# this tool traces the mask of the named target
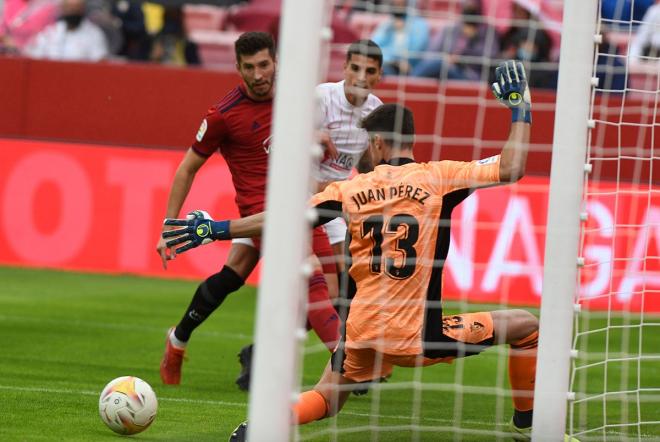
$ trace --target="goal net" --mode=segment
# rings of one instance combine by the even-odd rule
[[[620,1],[612,12],[603,8],[598,22],[595,73],[606,74],[593,89],[590,112],[590,131],[586,162],[588,166],[585,182],[580,248],[581,267],[575,304],[579,309],[575,319],[574,356],[570,386],[569,425],[572,432],[582,440],[624,440],[657,439],[660,434],[660,323],[658,316],[658,297],[660,286],[660,207],[658,164],[660,76],[660,53],[650,37],[660,33],[660,7],[657,3],[643,14],[635,9],[635,2]]]
[[[444,315],[519,308],[539,316],[542,297],[552,150],[564,1],[560,0],[486,0],[336,1],[331,13],[335,39],[321,58],[329,81],[342,81],[348,41],[339,41],[339,29],[348,28],[357,38],[372,38],[385,46],[391,37],[384,61],[385,74],[374,92],[384,103],[400,103],[413,110],[416,130],[415,157],[417,161],[453,160],[468,161],[485,159],[500,153],[510,128],[510,113],[493,98],[490,88],[498,62],[508,59],[522,59],[529,77],[533,106],[533,123],[526,177],[516,184],[478,190],[453,209],[447,262],[423,262],[419,265],[444,265],[442,304]],[[660,311],[657,290],[660,285],[660,208],[655,208],[654,148],[658,135],[658,66],[651,67],[659,54],[642,55],[633,69],[629,50],[640,24],[634,19],[599,19],[597,33],[603,36],[592,67],[593,46],[583,61],[600,81],[591,87],[593,103],[582,127],[590,126],[583,213],[566,214],[567,219],[583,218],[579,247],[571,251],[575,259],[581,256],[576,300],[568,293],[571,310],[566,317],[569,332],[574,327],[573,349],[578,351],[572,367],[569,384],[563,385],[563,397],[572,398],[567,407],[565,431],[588,440],[659,437],[660,334],[654,314]],[[514,411],[509,377],[509,345],[496,345],[477,355],[423,368],[396,368],[385,381],[365,385],[366,394],[351,395],[339,415],[294,428],[294,438],[301,440],[429,440],[511,440],[509,425]],[[300,348],[300,360],[290,361],[290,370],[300,372],[300,383],[293,396],[283,399],[289,405],[318,382],[330,356],[325,345],[310,333]],[[401,48],[404,31],[409,39],[423,39],[419,47]],[[271,368],[278,350],[271,349],[272,359],[256,359]],[[619,1],[631,10],[633,2]],[[278,254],[264,257],[277,262]],[[295,336],[304,334],[303,323]]]

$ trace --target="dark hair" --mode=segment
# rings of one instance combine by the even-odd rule
[[[415,133],[413,115],[412,111],[406,107],[398,104],[383,104],[374,110],[361,121],[360,127],[371,133],[377,132],[382,136],[384,140],[394,147],[403,148],[412,148]]]
[[[350,61],[352,55],[355,54],[359,55],[363,55],[374,60],[378,62],[378,66],[382,68],[383,57],[381,49],[376,43],[371,40],[366,39],[362,39],[354,42],[349,45],[346,56],[346,62]]]
[[[275,58],[275,45],[274,40],[271,34],[264,32],[245,32],[239,36],[234,45],[235,48],[236,62],[240,64],[241,56],[248,56],[253,55],[262,50],[267,48],[272,58]]]

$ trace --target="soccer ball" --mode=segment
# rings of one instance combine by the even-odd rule
[[[101,419],[109,428],[117,433],[127,435],[139,433],[148,428],[156,416],[158,404],[156,395],[148,383],[136,377],[130,376],[123,376],[110,381],[103,390],[99,399],[99,411]]]

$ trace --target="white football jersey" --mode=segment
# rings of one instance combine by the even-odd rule
[[[327,158],[321,161],[318,170],[315,174],[315,178],[319,181],[336,181],[349,179],[352,168],[356,166],[368,146],[368,136],[365,130],[357,127],[361,120],[382,103],[380,99],[371,93],[360,107],[353,106],[347,99],[344,90],[344,81],[334,83],[324,83],[317,86],[316,90],[318,103],[320,107],[319,116],[319,128],[328,132],[339,153],[339,157],[335,159]]]

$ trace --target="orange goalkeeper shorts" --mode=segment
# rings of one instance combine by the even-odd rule
[[[377,380],[391,374],[393,366],[410,367],[416,367],[433,365],[439,363],[451,363],[455,358],[464,356],[477,354],[493,344],[493,320],[490,311],[455,315],[443,316],[443,335],[448,339],[442,343],[446,344],[448,357],[428,358],[422,354],[416,355],[394,355],[382,353],[369,348],[358,349],[354,348],[345,348],[345,356],[341,370],[344,377],[357,383]],[[462,344],[472,345],[467,352]]]

